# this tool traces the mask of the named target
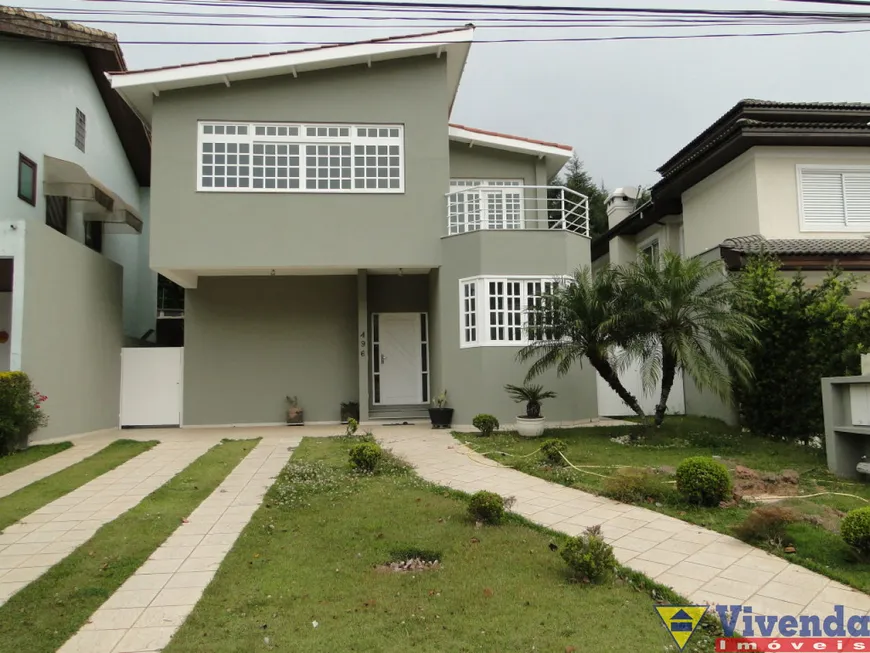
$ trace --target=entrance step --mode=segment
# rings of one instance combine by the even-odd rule
[[[369,420],[373,422],[389,423],[393,422],[422,423],[429,421],[428,410],[428,405],[392,405],[388,406],[375,406],[370,409],[369,416]]]

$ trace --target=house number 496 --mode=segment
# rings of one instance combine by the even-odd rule
[[[365,331],[360,333],[360,357],[366,357],[366,348]]]

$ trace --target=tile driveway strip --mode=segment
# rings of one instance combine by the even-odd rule
[[[7,496],[30,484],[52,475],[83,460],[109,445],[112,440],[101,440],[73,446],[65,450],[4,475],[0,476],[0,498]]]
[[[630,506],[546,481],[500,465],[463,445],[446,432],[417,426],[386,428],[375,434],[379,442],[415,467],[419,475],[430,482],[468,492],[488,490],[516,498],[512,511],[548,528],[572,535],[581,533],[586,525],[601,524],[605,538],[612,543],[619,562],[668,586],[697,604],[724,602],[754,606],[758,614],[797,614],[813,605],[832,603],[830,596],[860,614],[870,613],[870,596],[727,536],[643,508]]]
[[[127,511],[208,450],[214,443],[209,439],[201,442],[179,443],[161,443],[40,509],[5,529],[0,538],[0,605],[4,604],[10,596],[35,579],[93,536],[98,529]]]
[[[215,491],[194,510],[189,517],[116,592],[94,614],[86,625],[60,648],[59,653],[134,653],[161,651],[193,609],[224,558],[261,503],[263,497],[301,440],[301,436],[264,439],[240,462]]]

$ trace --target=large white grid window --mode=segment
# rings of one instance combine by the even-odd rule
[[[404,193],[404,164],[403,125],[317,125],[274,123],[235,123],[202,121],[198,128],[198,167],[197,190],[216,192],[336,192],[359,193]]]
[[[557,277],[523,276],[500,277],[494,276],[482,276],[460,280],[460,344],[462,348],[480,346],[522,346],[534,341],[555,339],[552,312],[548,310],[547,298],[559,284],[567,283],[567,278]]]
[[[522,180],[485,180],[451,179],[450,184],[449,207],[449,233],[453,234],[484,229],[523,229],[523,197]]]
[[[855,231],[866,232],[870,231],[870,166],[835,166],[797,165],[801,230],[806,231]]]

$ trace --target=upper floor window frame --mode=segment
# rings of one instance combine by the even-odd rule
[[[405,192],[405,167],[404,124],[388,124],[249,122],[201,120],[197,124],[197,174],[196,191],[202,192],[277,193],[401,194]]]
[[[18,161],[17,190],[17,197],[32,206],[36,206],[37,200],[37,172],[38,168],[37,163],[23,154],[19,152]]]
[[[798,164],[796,168],[797,196],[800,232],[870,232],[870,165],[842,165]],[[830,208],[830,215],[826,218],[820,216],[814,220],[808,213],[807,198],[805,197],[806,183],[805,173],[823,173],[827,178],[828,188],[820,192],[827,192],[835,203]],[[842,213],[842,223],[838,219],[838,213]]]
[[[661,258],[661,247],[659,234],[657,234],[646,239],[637,246],[637,255],[639,261],[642,257],[646,257],[652,260],[657,265]]]
[[[492,229],[525,229],[525,214],[524,180],[516,178],[512,179],[485,179],[451,178],[448,199],[448,234],[452,235],[474,231]]]

